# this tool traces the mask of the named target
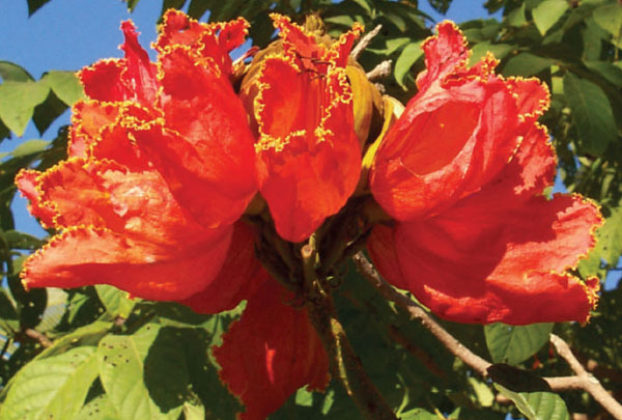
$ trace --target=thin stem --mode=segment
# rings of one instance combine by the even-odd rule
[[[398,292],[381,277],[367,258],[360,251],[352,258],[358,269],[377,289],[383,296],[405,309],[413,319],[417,319],[453,354],[484,378],[488,377],[488,368],[493,364],[474,353],[462,344],[438,323],[422,308],[414,301]],[[615,418],[622,420],[622,406],[606,391],[595,377],[588,373],[573,355],[567,343],[558,336],[551,334],[550,340],[562,358],[566,360],[576,375],[563,377],[546,377],[542,379],[548,384],[552,391],[562,391],[574,389],[579,389],[588,393],[606,410]]]
[[[314,235],[301,249],[305,285],[304,289],[308,298],[307,308],[311,322],[318,334],[329,357],[332,373],[340,382],[365,417],[369,419],[393,420],[397,418],[364,370],[361,361],[352,348],[343,327],[337,318],[333,301],[331,296],[324,288],[322,283],[318,277],[316,270],[318,263],[318,254]]]

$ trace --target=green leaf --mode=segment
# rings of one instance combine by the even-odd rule
[[[545,0],[532,10],[533,19],[536,26],[541,35],[544,35],[562,16],[568,8],[568,2],[565,0]]]
[[[31,75],[24,69],[22,67],[10,62],[0,60],[0,77],[5,81],[14,81],[19,82],[32,81],[33,79]]]
[[[423,51],[421,48],[422,41],[408,44],[402,51],[396,61],[394,69],[394,75],[396,80],[401,87],[406,90],[405,80],[415,62],[423,55]]]
[[[135,300],[128,298],[128,293],[120,290],[112,286],[104,285],[96,285],[95,289],[99,298],[109,314],[114,318],[118,316],[125,318],[128,318],[136,302]]]
[[[601,259],[606,261],[611,266],[615,266],[622,253],[622,208],[616,208],[611,211],[611,215],[605,219],[605,224],[596,231],[597,243],[595,247],[590,253],[587,259],[581,261],[579,265],[580,273],[584,276],[595,275],[599,273]]]
[[[109,400],[109,398],[105,393],[94,398],[82,407],[81,411],[72,420],[117,420],[118,415]]]
[[[611,63],[603,61],[584,61],[584,64],[591,70],[599,74],[608,81],[613,84],[619,87],[622,87],[622,69],[616,66]]]
[[[59,338],[55,339],[52,346],[47,348],[36,357],[39,359],[48,358],[59,354],[63,354],[73,348],[81,346],[93,346],[97,345],[101,338],[107,334],[112,327],[113,323],[109,322],[96,321],[90,324],[80,327],[69,333]]]
[[[473,390],[474,393],[480,406],[485,407],[491,407],[494,402],[494,395],[490,388],[488,384],[479,380],[474,377],[468,377],[467,381]]]
[[[599,156],[603,154],[609,145],[617,140],[617,129],[612,109],[607,97],[600,87],[590,81],[578,78],[568,71],[564,77],[564,92],[580,137],[579,144],[582,152]]]
[[[206,419],[205,407],[198,401],[192,403],[188,401],[184,403],[183,408],[184,420],[202,420]]]
[[[35,420],[72,418],[80,409],[91,385],[97,376],[97,360],[94,347],[78,347],[67,352],[53,357],[32,361],[19,371],[11,382],[5,401],[1,407],[0,416],[3,420]]]
[[[110,335],[101,340],[97,351],[99,363],[100,379],[105,390],[117,412],[120,420],[147,419],[167,419],[176,420],[183,409],[183,396],[188,385],[188,374],[184,359],[179,357],[184,352],[180,347],[179,340],[175,340],[169,329],[161,328],[155,324],[148,324],[135,334],[127,336]]]
[[[548,392],[517,393],[495,383],[495,387],[499,390],[501,394],[512,400],[520,411],[530,420],[568,420],[570,419],[565,402],[556,394]]]
[[[69,106],[72,105],[84,97],[84,90],[75,73],[70,71],[66,71],[52,70],[45,74],[41,79],[40,83],[43,83],[52,89],[58,98]]]
[[[30,81],[19,82],[11,81],[5,81],[0,87],[0,118],[8,128],[19,136],[23,134],[25,128],[33,114],[35,106],[43,102],[46,98],[49,92],[49,87],[43,84]]]
[[[620,36],[622,28],[622,4],[615,3],[601,6],[594,10],[593,17],[597,24],[611,34],[615,38]]]
[[[57,71],[53,70],[48,72],[42,77],[40,82],[48,86],[52,89],[59,99],[69,106],[73,105],[77,101],[85,97],[83,88],[74,72],[66,71]]]
[[[6,336],[19,329],[19,323],[18,314],[14,302],[10,297],[7,290],[3,288],[0,288],[0,333]]]
[[[8,231],[4,232],[4,238],[7,242],[10,249],[17,249],[34,250],[42,246],[45,242],[45,241],[35,237],[26,233],[13,230]]]
[[[521,76],[528,77],[541,72],[551,66],[554,62],[553,60],[535,55],[527,52],[523,52],[509,59],[503,68],[502,75],[509,76]]]
[[[521,3],[521,5],[513,10],[508,14],[506,18],[509,25],[515,27],[522,27],[528,24],[525,15],[525,3]]]
[[[432,413],[421,408],[416,408],[405,412],[401,414],[400,418],[403,420],[439,420],[439,417],[434,413]]]
[[[549,339],[549,335],[553,327],[554,323],[545,323],[522,326],[512,326],[501,323],[486,325],[484,329],[487,346],[492,358],[495,363],[507,363],[513,365],[520,363],[536,353]]]
[[[42,152],[50,143],[50,142],[46,140],[36,139],[25,141],[18,145],[10,154],[15,158],[22,157]]]

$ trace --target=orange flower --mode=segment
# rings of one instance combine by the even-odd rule
[[[139,44],[132,22],[123,23],[125,59],[101,61],[79,73],[89,99],[74,105],[68,150],[69,158],[43,173],[31,170],[21,171],[16,180],[18,188],[30,201],[30,210],[44,225],[60,231],[50,242],[26,261],[22,274],[25,287],[77,287],[102,283],[116,286],[137,296],[153,300],[179,301],[200,313],[215,313],[234,308],[241,300],[249,299],[245,314],[224,337],[224,344],[214,352],[222,367],[221,378],[247,407],[244,418],[263,418],[281,406],[292,393],[307,383],[313,388],[325,387],[328,379],[328,359],[304,309],[295,309],[286,301],[293,298],[264,271],[254,254],[255,233],[239,219],[257,190],[253,139],[244,107],[231,86],[233,68],[228,52],[242,43],[247,29],[245,20],[215,24],[201,24],[176,11],[167,11],[156,46],[158,61],[153,64]]]
[[[526,324],[536,322],[575,320],[585,322],[597,299],[598,279],[590,279],[585,284],[569,272],[594,244],[593,232],[602,220],[596,205],[577,195],[546,197],[542,190],[552,185],[557,162],[546,132],[536,121],[550,104],[547,88],[535,79],[505,79],[493,73],[497,62],[490,54],[470,69],[466,65],[469,55],[464,37],[451,22],[438,25],[438,36],[428,39],[424,45],[427,69],[417,79],[419,91],[383,139],[370,172],[370,188],[377,201],[396,220],[395,227],[377,226],[369,239],[369,250],[381,273],[396,286],[412,291],[419,300],[443,318],[460,322]]]
[[[352,107],[352,93],[346,77],[345,67],[352,44],[363,28],[358,25],[331,44],[325,45],[312,33],[293,23],[287,17],[273,14],[273,19],[282,41],[282,52],[268,50],[262,58],[259,74],[251,73],[251,87],[242,92],[243,99],[254,119],[258,139],[255,144],[260,191],[268,203],[278,234],[288,241],[298,242],[308,238],[326,218],[338,212],[355,189],[360,173],[361,151],[354,127]]]
[[[218,283],[218,274],[226,258],[234,228],[232,224],[239,218],[256,191],[252,134],[247,124],[245,112],[230,83],[231,66],[228,51],[243,42],[247,22],[240,20],[224,24],[200,24],[187,18],[183,13],[171,11],[166,14],[157,47],[160,56],[155,64],[137,42],[137,34],[131,22],[123,22],[125,58],[104,60],[78,73],[89,99],[74,105],[68,152],[69,158],[43,173],[25,169],[15,179],[19,189],[31,202],[30,210],[45,225],[61,231],[47,245],[28,259],[21,274],[26,287],[73,287],[101,283],[112,284],[137,296],[157,300],[183,300]],[[223,306],[234,307],[240,299],[215,304],[214,311]],[[224,281],[219,287],[237,289],[241,286]]]

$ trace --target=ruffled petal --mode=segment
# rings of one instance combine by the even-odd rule
[[[242,222],[237,222],[234,226],[233,235],[227,256],[218,275],[207,288],[192,296],[179,302],[188,306],[198,313],[212,314],[231,309],[238,305],[240,301],[247,299],[254,294],[257,289],[265,280],[267,276],[255,255],[254,242],[254,235],[251,229]]]
[[[425,61],[426,69],[417,76],[417,84],[419,91],[425,91],[434,83],[455,72],[465,68],[470,55],[466,40],[457,26],[453,22],[445,21],[436,26],[438,35],[430,37],[423,43],[422,47],[425,54]]]
[[[34,170],[22,169],[17,175],[15,179],[15,183],[22,196],[29,200],[28,210],[34,217],[38,218],[43,227],[49,228],[54,226],[54,218],[56,214],[55,209],[45,204],[42,200],[43,191],[40,189],[38,179],[40,172]]]
[[[90,153],[90,148],[101,139],[102,131],[114,123],[119,118],[120,112],[120,107],[116,104],[97,101],[93,100],[77,102],[72,108],[72,123],[68,143],[68,157],[86,158]]]
[[[123,234],[100,228],[78,227],[65,230],[51,239],[49,243],[26,260],[21,276],[25,287],[56,287],[67,288],[98,284],[109,284],[142,298],[154,300],[179,300],[184,299],[206,288],[217,275],[224,260],[229,246],[231,235],[231,229],[213,230],[209,236],[203,236],[203,241],[192,246],[163,246],[157,243],[135,240]]]
[[[550,102],[550,93],[546,84],[535,78],[523,78],[517,77],[515,78],[509,78],[505,81],[512,94],[516,100],[519,114],[525,120],[533,121],[542,115],[549,108]]]
[[[322,37],[315,33],[306,30],[302,27],[292,22],[289,17],[273,12],[270,16],[279,32],[279,36],[284,42],[285,55],[294,60],[298,66],[302,68],[315,70],[324,73],[329,65],[335,65],[342,68],[346,66],[350,52],[354,43],[358,39],[364,28],[361,24],[355,23],[351,30],[341,35],[337,40],[333,41],[327,37]]]
[[[575,267],[580,257],[585,256],[594,245],[594,230],[602,222],[597,207],[578,196],[556,196],[552,201],[540,196],[513,202],[506,197],[498,197],[492,189],[469,197],[437,217],[418,222],[401,223],[389,233],[386,228],[375,230],[370,241],[370,251],[381,272],[396,286],[412,291],[418,299],[441,317],[458,322],[479,323],[504,322],[510,324],[526,324],[535,322],[586,321],[594,302],[595,284],[587,285],[566,271]],[[386,250],[382,247],[392,242],[392,246]]]
[[[360,146],[354,130],[352,107],[352,97],[343,69],[333,69],[325,75],[301,73],[295,64],[288,60],[280,58],[270,58],[265,61],[259,80],[260,91],[255,100],[255,115],[258,122],[260,136],[256,144],[259,163],[260,190],[268,204],[278,232],[283,238],[293,242],[303,241],[329,216],[338,212],[355,189],[360,173]]]
[[[310,323],[306,310],[294,308],[287,303],[292,300],[292,295],[288,293],[271,278],[267,278],[255,295],[250,298],[242,318],[231,326],[223,338],[223,345],[212,350],[217,361],[221,366],[220,377],[234,395],[238,396],[247,408],[239,417],[246,420],[263,419],[280,407],[296,389],[306,385],[310,389],[324,389],[328,382],[328,358],[317,334]]]
[[[157,91],[156,66],[149,61],[148,53],[139,45],[137,38],[138,34],[132,22],[128,20],[122,23],[121,28],[125,37],[125,42],[120,47],[125,53],[125,59],[116,59],[102,60],[89,67],[83,69],[78,74],[87,95],[92,99],[103,101],[114,101],[135,100],[147,105],[152,105]]]
[[[430,90],[413,98],[402,115],[389,131],[380,146],[370,172],[370,188],[379,204],[392,216],[399,220],[407,220],[437,213],[450,206],[459,199],[479,189],[498,174],[513,154],[520,140],[519,120],[515,101],[502,80],[493,79],[486,83],[476,80],[466,81],[462,84],[445,89]]]
[[[249,24],[243,17],[231,22],[201,23],[191,18],[181,11],[171,9],[164,14],[159,37],[154,46],[159,52],[164,53],[169,49],[178,46],[185,46],[190,47],[202,56],[212,61],[222,73],[228,76],[232,73],[232,63],[229,52],[243,44],[248,33]]]
[[[128,95],[130,99],[134,99],[143,104],[148,105],[152,105],[155,99],[158,87],[156,76],[156,67],[154,63],[151,63],[147,52],[142,48],[138,42],[138,34],[134,25],[130,20],[122,22],[121,28],[125,37],[125,41],[121,48],[125,54],[126,68],[122,75],[123,80],[133,94],[134,95]]]

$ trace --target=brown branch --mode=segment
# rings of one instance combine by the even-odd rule
[[[304,267],[305,293],[308,299],[307,305],[310,321],[317,332],[329,357],[332,373],[343,385],[348,395],[355,403],[364,416],[369,419],[388,420],[396,420],[397,418],[363,368],[361,361],[352,348],[343,327],[338,319],[331,295],[326,292],[315,270],[317,252],[315,246],[315,238],[312,234],[309,242],[300,249]]]
[[[488,377],[488,368],[493,364],[475,354],[461,343],[438,323],[422,308],[410,298],[398,292],[381,277],[367,258],[360,252],[352,257],[358,269],[377,289],[384,297],[394,302],[410,313],[411,318],[418,319],[453,355],[457,357],[483,377]],[[595,377],[588,373],[573,355],[566,342],[556,335],[551,334],[551,341],[562,358],[566,360],[576,375],[563,377],[544,377],[543,379],[550,387],[552,391],[561,391],[575,389],[583,390],[588,393],[615,418],[622,420],[622,406],[606,391]]]
[[[391,74],[391,70],[392,60],[385,60],[380,63],[370,71],[365,74],[370,81],[389,76]]]
[[[575,357],[567,343],[555,334],[551,334],[550,340],[554,346],[558,354],[567,362],[571,369],[575,372],[577,377],[581,379],[581,388],[587,392],[604,408],[616,419],[622,419],[622,405],[617,401],[605,390],[597,379],[587,371]]]
[[[33,329],[29,328],[28,328],[23,331],[23,332],[26,336],[38,342],[42,347],[47,348],[51,346],[52,346],[53,342],[43,334]]]
[[[378,34],[382,28],[382,25],[377,25],[375,28],[363,36],[355,47],[351,50],[350,56],[353,60],[357,60],[362,52],[371,42]]]

